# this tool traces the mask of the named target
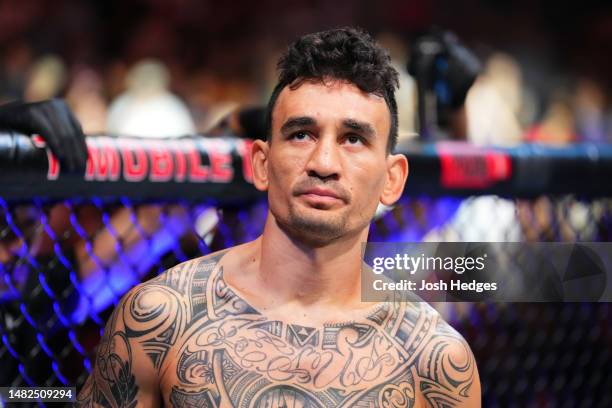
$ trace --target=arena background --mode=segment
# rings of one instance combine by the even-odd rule
[[[260,233],[266,209],[264,199],[250,188],[243,158],[249,143],[231,123],[218,123],[239,107],[262,105],[274,83],[274,62],[287,43],[303,33],[345,25],[358,25],[372,32],[389,49],[401,74],[400,105],[401,149],[414,164],[403,199],[392,209],[379,215],[370,232],[372,241],[611,241],[612,235],[611,140],[612,9],[603,2],[451,1],[357,1],[223,2],[187,1],[68,1],[4,0],[0,2],[0,100],[65,98],[83,124],[92,156],[98,155],[84,181],[62,173],[54,180],[51,162],[36,140],[8,133],[0,134],[0,337],[0,386],[79,386],[87,375],[104,322],[122,294],[138,282],[151,277],[180,261],[255,238]],[[485,407],[607,407],[612,405],[612,314],[608,303],[556,303],[533,304],[459,303],[435,305],[472,346],[479,367]],[[406,71],[418,37],[435,26],[453,31],[482,62],[482,70],[459,111],[467,125],[444,124],[423,141],[417,120],[417,85]],[[103,156],[109,146],[124,160],[124,150],[137,170],[139,153],[196,151],[200,164],[211,166],[194,178],[152,180],[149,173],[127,184],[121,175],[113,179],[112,156]],[[522,171],[499,175],[467,171],[500,155]],[[443,139],[458,139],[462,128],[474,148],[459,148]],[[198,133],[205,136],[176,139],[166,137]],[[111,158],[106,173],[101,170],[102,157]]]

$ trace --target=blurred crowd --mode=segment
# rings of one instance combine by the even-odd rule
[[[411,10],[390,1],[380,21],[390,20],[389,26],[371,23],[363,15],[369,13],[359,1],[351,11],[343,1],[334,7],[298,2],[288,12],[296,24],[292,32],[286,21],[264,31],[260,17],[247,18],[254,6],[240,1],[230,9],[204,2],[200,5],[187,1],[129,1],[129,11],[113,11],[113,1],[107,7],[88,2],[30,0],[24,1],[5,0],[0,6],[0,57],[0,102],[18,99],[35,101],[57,97],[64,97],[81,122],[86,134],[107,133],[157,137],[209,132],[225,117],[239,107],[264,105],[275,80],[275,62],[284,45],[299,33],[353,22],[368,29],[389,49],[400,75],[401,88],[397,96],[400,108],[400,132],[402,137],[413,137],[419,133],[415,79],[408,74],[412,43],[418,31],[434,20],[428,2],[418,1]],[[464,101],[459,127],[450,130],[448,137],[466,138],[476,143],[506,145],[527,142],[562,144],[574,142],[612,142],[612,108],[605,86],[596,76],[561,70],[546,88],[524,78],[548,75],[545,71],[537,73],[538,65],[526,66],[512,52],[500,51],[484,37],[474,42],[472,32],[465,43],[481,58],[482,70]],[[407,23],[413,23],[414,30],[394,31],[393,10]],[[247,28],[243,33],[224,31],[239,24],[243,21]],[[218,18],[217,25],[204,28],[198,25],[199,17],[209,25]],[[260,8],[268,11],[274,6],[265,1]],[[259,33],[251,42],[249,30]],[[324,8],[317,14],[308,7]],[[202,55],[197,55],[200,40]]]
[[[272,69],[264,85],[245,81],[217,80],[204,69],[192,76],[173,75],[167,64],[157,59],[142,59],[131,65],[118,62],[107,69],[84,65],[70,66],[57,54],[37,55],[23,42],[5,58],[0,82],[2,89],[0,96],[2,102],[18,99],[36,101],[58,97],[64,97],[81,123],[86,134],[106,133],[122,135],[161,137],[210,132],[220,120],[240,107],[266,104],[266,95],[257,91],[259,88],[270,89],[275,54],[263,58],[263,62]],[[612,142],[612,111],[608,105],[607,97],[597,82],[586,78],[577,78],[570,88],[559,87],[549,98],[545,106],[539,106],[536,96],[523,82],[521,67],[510,54],[495,52],[484,63],[484,69],[468,93],[465,102],[467,139],[479,144],[508,145],[524,142],[563,144],[574,142]],[[401,80],[398,102],[400,107],[400,137],[412,137],[419,132],[416,114],[416,83],[406,70],[407,50],[400,48],[402,42],[386,33],[380,40],[390,45]]]

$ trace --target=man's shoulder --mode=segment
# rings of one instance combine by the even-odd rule
[[[192,259],[181,263],[167,270],[155,277],[139,284],[130,289],[122,298],[119,307],[124,310],[122,316],[126,321],[139,319],[144,323],[149,323],[159,318],[172,318],[188,305],[205,304],[207,286],[211,277],[218,270],[219,262],[227,251],[219,251],[208,255]]]
[[[218,268],[220,261],[227,252],[227,250],[223,250],[200,257],[185,261],[163,272],[156,277],[142,283],[133,289],[164,286],[172,289],[182,294],[189,294],[194,286],[203,286]]]
[[[479,400],[480,390],[476,362],[470,347],[462,335],[458,332],[433,308],[425,302],[405,302],[398,308],[402,310],[401,322],[395,334],[396,338],[400,339],[415,367],[415,374],[419,377],[420,389],[425,399],[431,404],[435,406],[447,404],[453,405],[463,401]]]
[[[413,292],[407,292],[397,295],[383,303],[386,310],[392,311],[390,315],[402,321],[405,327],[410,327],[410,331],[421,329],[433,336],[449,336],[455,338],[464,339],[450,324],[448,324],[440,313],[426,301],[421,298]]]
[[[186,261],[171,268],[154,278],[135,286],[124,295],[114,314],[120,319],[120,326],[110,323],[115,329],[119,328],[126,333],[127,338],[139,344],[142,351],[149,355],[154,366],[158,371],[162,366],[170,349],[172,349],[191,323],[206,315],[208,282],[214,274],[225,252],[217,252],[209,255]]]
[[[408,346],[415,342],[421,342],[423,346],[428,343],[444,348],[445,352],[453,354],[462,354],[471,353],[469,346],[461,334],[450,325],[440,314],[437,310],[424,301],[406,301],[399,304],[396,308],[399,312],[398,318],[402,320],[397,326],[396,336],[405,337],[408,333],[410,336],[406,340],[406,345]]]
[[[144,283],[159,284],[165,284],[182,293],[186,292],[189,286],[195,284],[194,280],[206,281],[217,268],[221,259],[228,252],[226,250],[213,253],[183,262],[169,269],[153,279]]]
[[[401,299],[383,303],[387,313],[380,316],[388,316],[385,320],[385,327],[387,332],[407,346],[415,342],[422,342],[433,337],[443,336],[447,336],[462,338],[460,334],[453,329],[444,319],[437,310],[432,307],[426,302],[415,297],[406,298],[402,297]]]
[[[452,326],[448,323],[440,313],[440,312],[425,301],[418,302],[420,305],[421,313],[433,322],[435,322],[432,328],[432,336],[446,337],[458,339],[465,341],[462,335]]]

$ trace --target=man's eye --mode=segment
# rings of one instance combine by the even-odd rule
[[[361,137],[356,135],[350,135],[345,138],[346,142],[351,145],[362,144],[363,142]]]
[[[308,138],[308,134],[306,132],[300,131],[301,132],[296,132],[291,135],[290,138],[290,139],[297,140],[305,140]]]

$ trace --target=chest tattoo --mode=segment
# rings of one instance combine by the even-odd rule
[[[374,308],[366,318],[352,322],[331,322],[319,327],[309,327],[266,318],[231,290],[223,279],[223,269],[217,266],[220,256],[181,265],[140,287],[127,301],[122,311],[126,338],[136,339],[160,373],[164,400],[178,407],[414,407],[417,392],[421,392],[435,406],[453,406],[456,399],[436,385],[448,383],[468,390],[474,361],[451,361],[445,358],[441,349],[455,333],[441,333],[438,315],[426,311],[424,303],[383,303]]]

